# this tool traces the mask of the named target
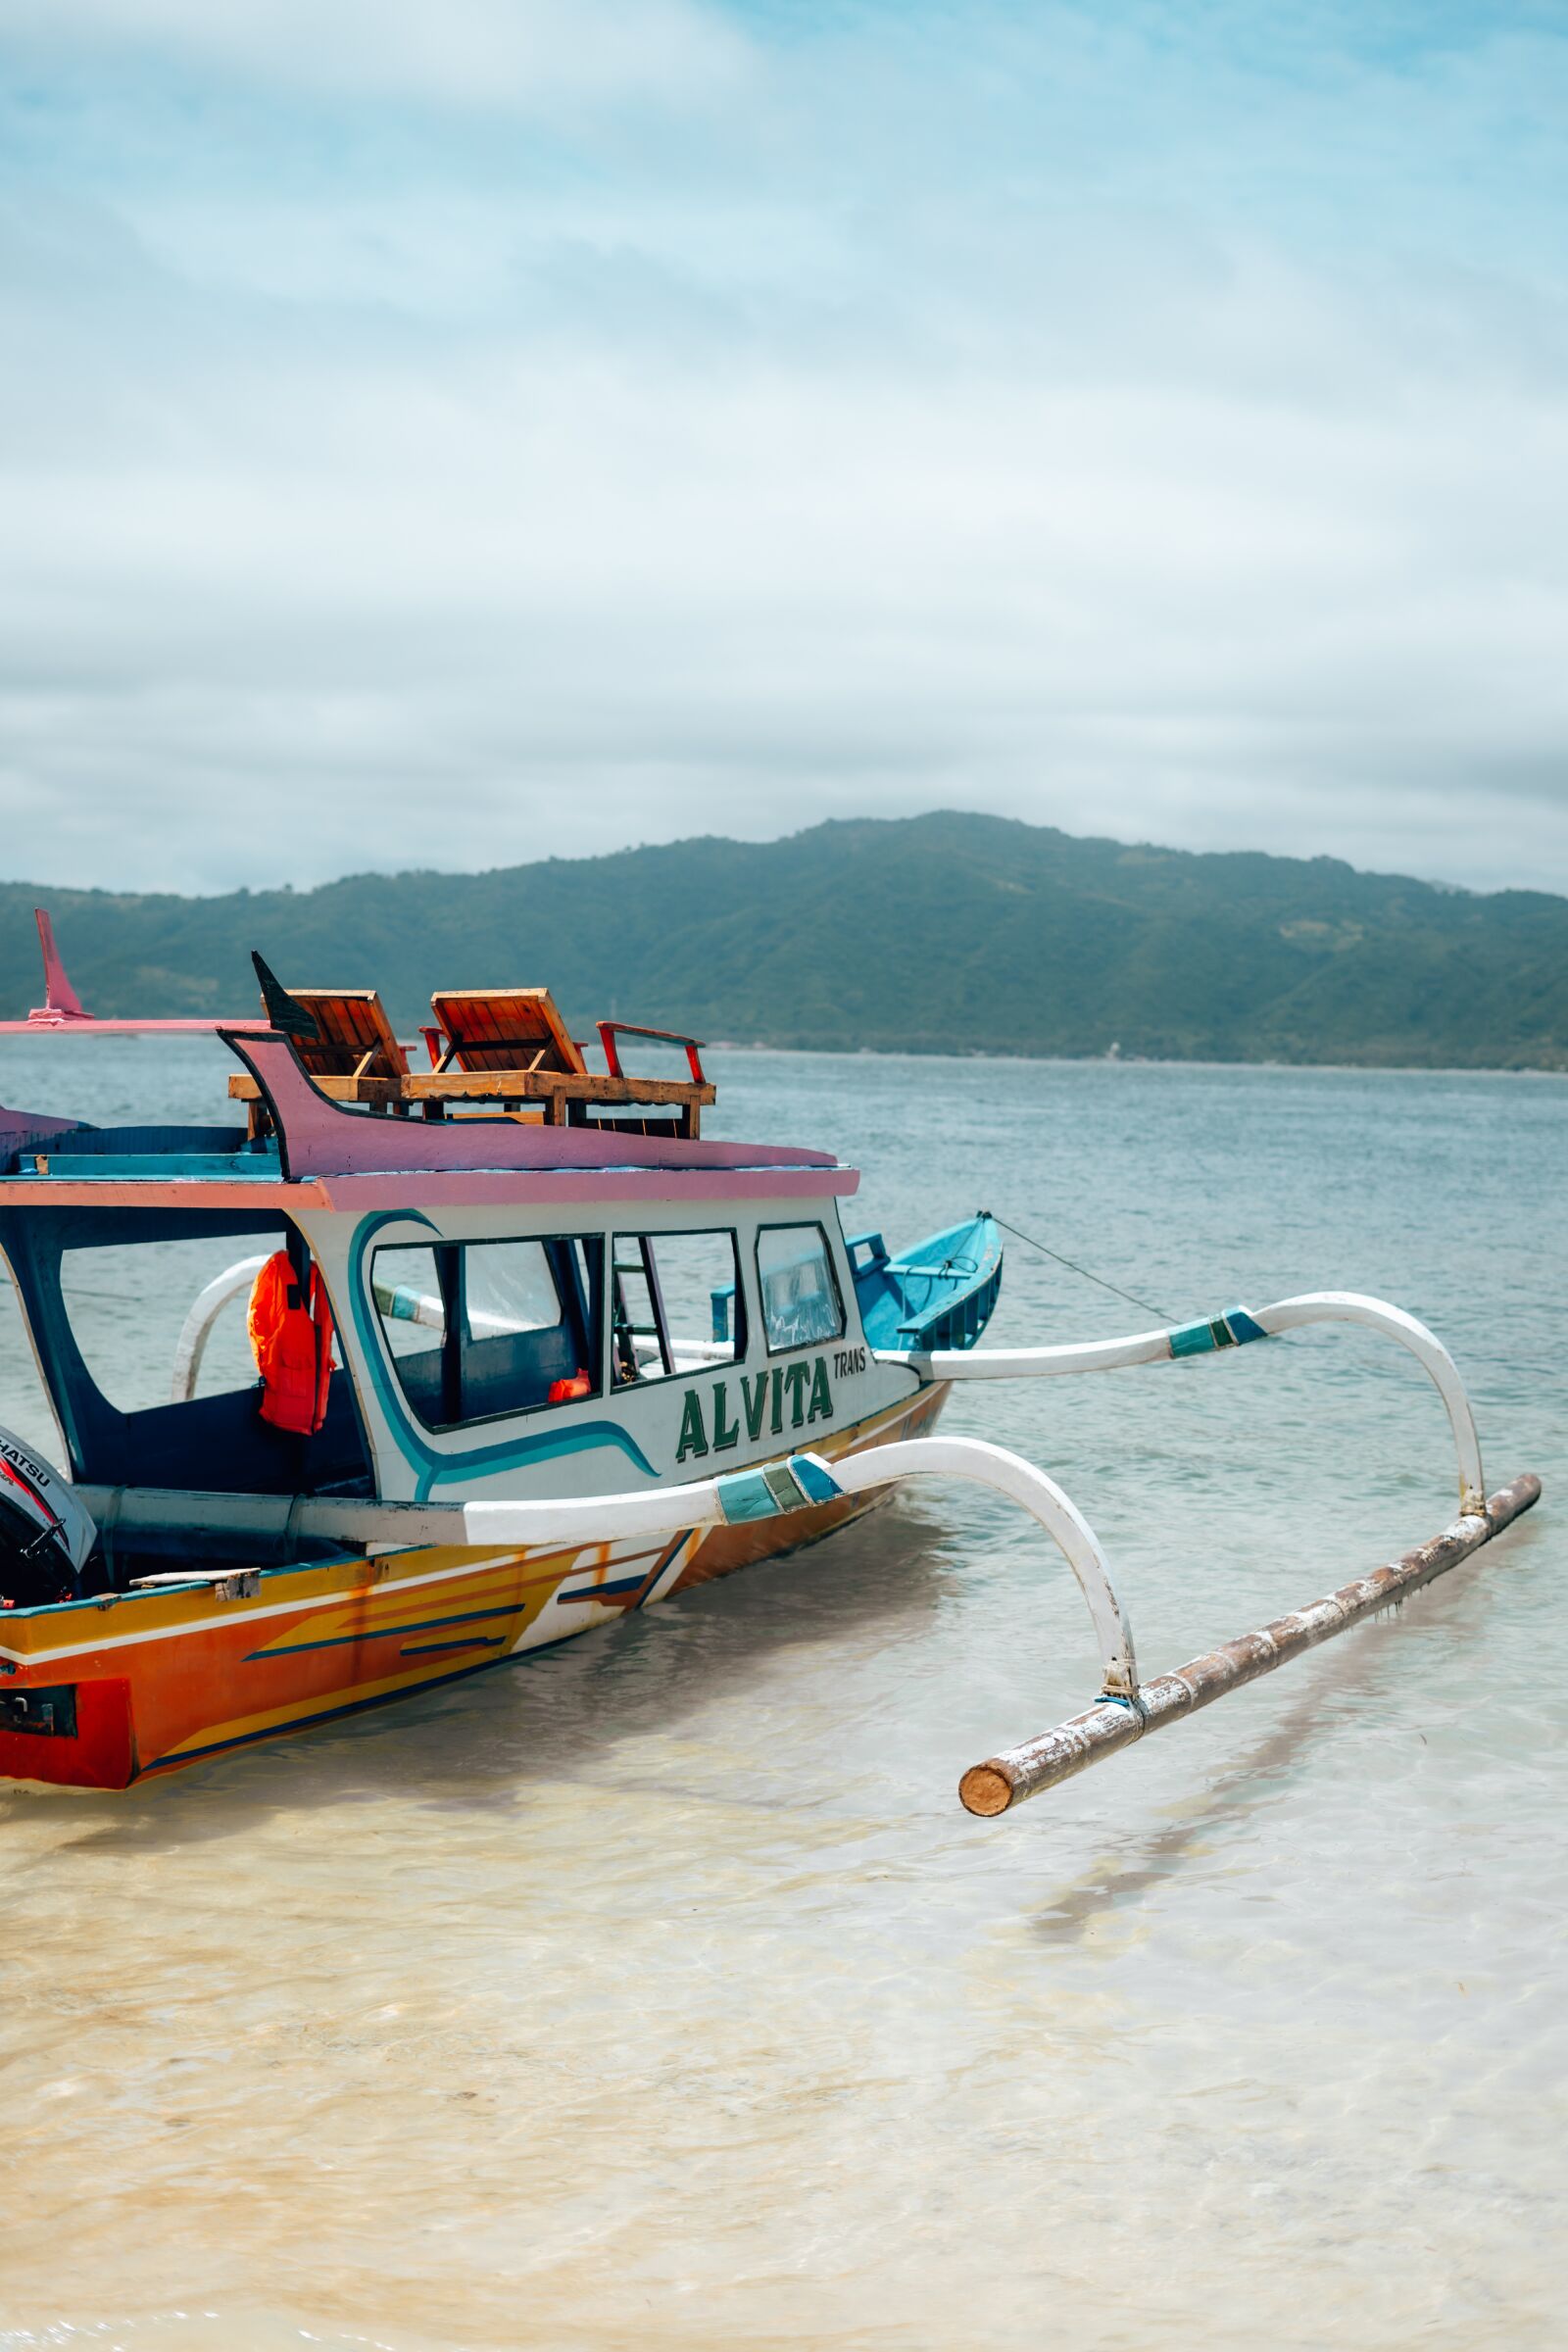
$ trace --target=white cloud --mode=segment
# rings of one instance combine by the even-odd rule
[[[0,237],[0,798],[12,873],[186,887],[317,879],[365,865],[500,863],[702,829],[767,835],[821,816],[956,804],[1200,847],[1266,846],[1471,880],[1568,883],[1568,415],[1560,284],[1471,256],[1315,250],[1266,218],[1070,208],[1079,189],[979,147],[972,91],[860,51],[783,59],[676,147],[608,131],[593,172],[469,170],[448,145],[419,148],[416,182],[362,170],[271,187],[251,168],[194,191],[172,171],[87,197],[32,188]],[[975,160],[972,184],[920,150],[900,151],[908,123],[944,116],[949,147]],[[871,163],[839,152],[838,124],[863,123]]]
[[[723,17],[689,0],[0,0],[0,34],[40,52],[153,54],[292,88],[349,94],[361,100],[390,96],[480,109],[535,108],[556,99],[614,95],[685,101],[728,88],[745,71],[747,45]]]

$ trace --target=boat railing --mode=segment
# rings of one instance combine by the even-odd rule
[[[388,1076],[312,1076],[312,1085],[332,1101],[393,1115],[443,1119],[468,1105],[558,1126],[627,1124],[612,1115],[618,1110],[633,1113],[636,1127],[692,1139],[700,1135],[701,1111],[717,1098],[712,1081],[520,1069],[402,1073]],[[261,1128],[264,1110],[261,1087],[250,1073],[236,1073],[227,1079],[229,1098],[251,1106],[253,1131]],[[659,1109],[668,1116],[656,1127],[647,1115]]]
[[[610,1018],[596,1023],[609,1074],[617,1080],[624,1076],[619,1058],[618,1038],[629,1036],[679,1046],[685,1053],[692,1084],[701,1088],[708,1083],[701,1059],[703,1042],[688,1035]]]

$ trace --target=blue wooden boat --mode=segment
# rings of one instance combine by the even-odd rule
[[[879,1231],[849,1238],[848,1245],[865,1337],[873,1348],[902,1351],[970,1348],[983,1332],[995,1307],[1001,1286],[1003,1250],[999,1227],[989,1212],[977,1211],[970,1219],[943,1231],[899,1257],[891,1257]]]

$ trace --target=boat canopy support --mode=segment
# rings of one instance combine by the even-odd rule
[[[910,1365],[924,1382],[1057,1376],[1200,1357],[1320,1323],[1348,1323],[1375,1331],[1405,1347],[1423,1366],[1443,1397],[1457,1452],[1461,1514],[1484,1513],[1487,1503],[1479,1441],[1469,1400],[1451,1356],[1437,1336],[1416,1318],[1386,1301],[1357,1294],[1327,1292],[1298,1296],[1258,1309],[1233,1307],[1218,1316],[1119,1339],[1037,1348],[902,1353],[878,1351],[878,1361]]]

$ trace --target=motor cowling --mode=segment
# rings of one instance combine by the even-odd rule
[[[10,1432],[0,1426],[0,1608],[30,1607],[73,1598],[78,1594],[80,1574],[96,1543],[97,1527],[69,1481],[33,1453]]]

